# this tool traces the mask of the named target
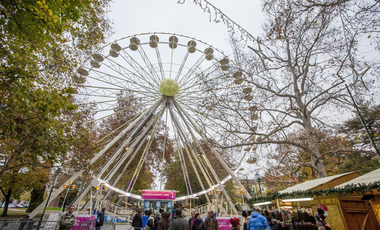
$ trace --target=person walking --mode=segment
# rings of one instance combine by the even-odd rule
[[[158,224],[161,220],[161,213],[157,212],[154,218],[154,225],[153,229],[156,230],[157,230]]]
[[[138,213],[136,213],[132,221],[132,228],[133,226],[135,230],[143,228],[142,227],[142,225],[143,223],[141,214],[142,210],[140,209],[139,208]]]
[[[199,213],[197,213],[196,215],[195,213],[195,218],[193,222],[193,224],[191,230],[204,230],[204,222],[203,222]]]
[[[75,209],[75,206],[71,205],[69,208],[68,212],[65,214],[61,215],[59,223],[59,230],[71,230],[74,226],[76,222],[76,217],[73,213]]]
[[[182,214],[182,210],[181,208],[177,208],[175,211],[176,219],[174,220],[173,221],[169,228],[169,230],[190,230],[189,227],[188,222],[183,218]]]
[[[149,218],[148,219],[147,223],[144,229],[151,230],[153,230],[154,224],[154,214],[151,214]]]
[[[104,219],[105,209],[107,209],[103,207],[101,212],[97,215],[96,223],[95,227],[96,225],[96,230],[98,230],[102,229],[103,223],[104,223]]]
[[[247,226],[247,230],[263,230],[267,229],[269,230],[271,229],[268,222],[266,218],[259,213],[259,210],[255,210],[254,214],[253,212]]]
[[[205,220],[205,230],[219,230],[219,227],[218,222],[215,216],[214,215],[213,211],[210,211],[208,216]]]
[[[165,212],[161,215],[163,215],[161,221],[158,223],[157,230],[168,230],[171,224],[170,217],[170,212]]]
[[[189,229],[192,229],[193,222],[195,219],[195,211],[192,211],[191,213],[191,217],[188,221],[189,225]]]
[[[240,222],[239,218],[232,218],[231,217],[230,222],[232,224],[232,228],[231,226],[230,230],[240,230]]]
[[[247,230],[247,226],[249,221],[249,217],[248,216],[245,220],[244,227],[243,225],[243,230]]]

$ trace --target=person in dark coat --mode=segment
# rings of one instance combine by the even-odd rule
[[[170,212],[165,212],[161,215],[163,215],[161,221],[158,223],[157,230],[168,230],[171,224],[170,217],[171,216]]]
[[[75,206],[71,205],[73,206],[70,206],[68,212],[60,217],[59,226],[59,230],[71,230],[74,226],[76,222],[76,218],[74,214],[73,213],[75,209]]]
[[[213,211],[211,211],[208,213],[208,217],[207,217],[204,222],[205,224],[205,230],[219,230],[219,225],[217,220],[215,216],[214,215]]]
[[[248,216],[245,220],[244,227],[243,225],[243,230],[247,230],[248,220],[249,222],[249,218]]]
[[[154,225],[153,229],[156,230],[159,222],[161,221],[161,213],[157,212],[154,218]]]
[[[201,218],[199,213],[197,213],[196,215],[195,213],[195,218],[193,222],[193,224],[191,230],[204,230],[204,223]]]
[[[269,218],[271,217],[267,217],[267,220],[269,224],[270,228],[270,230],[278,230],[278,227],[277,222],[274,218],[273,220],[271,219]]]
[[[192,211],[191,213],[191,217],[188,221],[189,225],[189,229],[192,229],[193,222],[195,219],[195,211]]]
[[[190,230],[189,227],[188,222],[183,218],[182,213],[182,209],[178,208],[175,210],[176,218],[177,219],[173,220],[173,221],[169,228],[169,230]]]
[[[137,215],[136,213],[132,221],[132,227],[134,227],[136,229],[141,229],[143,223],[141,214],[142,210],[140,209],[139,208]]]
[[[95,227],[96,225],[96,230],[100,230],[102,227],[104,223],[104,219],[105,209],[107,209],[103,207],[101,212],[97,215],[96,223]]]

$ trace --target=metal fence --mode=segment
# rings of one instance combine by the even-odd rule
[[[38,221],[27,219],[19,219],[17,220],[0,220],[0,230],[37,230],[39,224],[39,230],[58,230],[59,228],[59,221]],[[95,230],[95,225],[96,221],[94,220],[90,220],[88,221],[84,221],[79,224],[78,230]],[[115,224],[116,223],[104,223],[102,227],[102,230],[114,230],[116,229]]]
[[[39,227],[37,226],[40,225],[39,228],[41,230],[57,230],[59,226],[59,222],[57,221],[37,221],[25,219],[20,219],[22,220],[0,220],[0,230],[35,230]]]
[[[80,223],[78,230],[95,230],[95,226],[96,220],[87,220],[89,221],[84,221]]]

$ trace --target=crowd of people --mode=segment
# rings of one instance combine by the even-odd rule
[[[214,215],[213,211],[209,211],[207,216],[203,221],[199,213],[191,212],[191,217],[187,221],[182,214],[182,209],[177,208],[172,222],[170,212],[164,212],[162,213],[158,212],[154,214],[150,212],[147,223],[143,230],[219,230],[219,225],[218,221]],[[278,230],[278,225],[274,223],[269,219],[260,214],[260,210],[256,210],[249,216],[250,213],[243,213],[243,216],[246,217],[245,222],[243,226],[243,230]],[[70,206],[68,212],[64,214],[60,217],[59,230],[70,230],[74,226],[76,217],[73,213],[75,208],[74,206]],[[315,215],[316,222],[319,227],[318,230],[328,230],[331,228],[325,220],[327,210],[326,206],[323,205],[318,207],[318,209]],[[138,208],[138,212],[134,216],[132,222],[132,226],[136,230],[142,229],[143,223],[142,210]],[[101,212],[97,215],[96,224],[96,230],[101,230],[104,220],[105,208],[103,208]],[[240,230],[241,226],[239,218],[231,218],[230,222],[232,226],[229,230]]]
[[[202,221],[200,214],[193,211],[189,220],[186,220],[182,214],[182,209],[177,208],[174,214],[173,221],[171,221],[171,216],[170,212],[163,212],[162,215],[159,212],[155,214],[151,213],[144,230],[219,230],[218,222],[212,210],[209,212],[207,217]],[[141,229],[143,225],[142,211],[143,210],[139,209],[133,218],[132,223],[132,227],[136,229]]]

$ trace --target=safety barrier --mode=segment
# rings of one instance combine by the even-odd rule
[[[96,220],[86,220],[88,221],[84,221],[79,224],[79,226],[78,230],[95,230],[95,228]]]
[[[59,228],[59,221],[47,221],[45,220],[39,221],[28,219],[17,219],[15,220],[0,220],[0,230],[38,230],[36,229],[43,230],[58,230]],[[95,226],[96,222],[95,220],[86,220],[88,221],[84,221],[79,224],[78,230],[95,230]],[[114,230],[116,229],[116,225],[112,222],[107,222],[109,223],[104,223],[102,227],[102,230]],[[125,229],[129,229],[128,227]]]
[[[38,228],[41,230],[57,230],[59,225],[59,221],[37,221],[25,219],[20,219],[22,220],[0,220],[0,230],[37,230]]]

